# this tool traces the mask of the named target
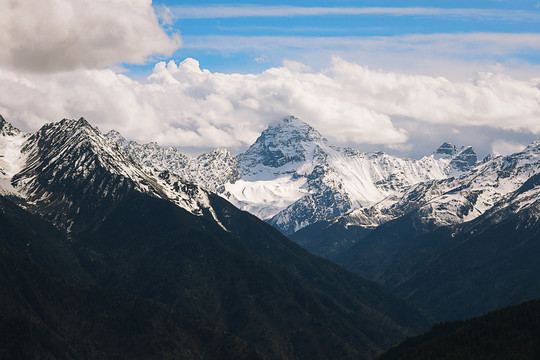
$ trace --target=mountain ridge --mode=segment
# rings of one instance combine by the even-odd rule
[[[477,166],[473,171],[458,178],[418,185],[405,195],[403,203],[410,207],[389,207],[388,220],[373,228],[366,228],[364,220],[354,214],[309,226],[290,237],[315,254],[334,260],[353,271],[381,283],[392,292],[420,306],[441,321],[462,319],[540,296],[540,286],[535,275],[539,270],[535,256],[540,238],[540,143],[535,142],[519,153],[493,158]],[[490,203],[475,213],[473,208],[486,201]],[[439,214],[446,216],[434,221]]]
[[[452,152],[442,156],[429,155],[419,160],[401,159],[382,152],[363,153],[350,148],[341,148],[331,145],[315,128],[292,116],[270,124],[250,148],[234,157],[228,151],[227,156],[220,158],[209,156],[210,161],[204,161],[204,154],[196,158],[186,158],[173,148],[161,148],[154,143],[144,145],[119,140],[132,156],[145,166],[169,171],[188,181],[192,181],[221,195],[242,209],[250,212],[280,229],[284,234],[290,234],[312,223],[342,215],[358,208],[363,208],[389,197],[398,195],[414,184],[432,179],[444,179],[466,171],[478,161],[472,147],[459,149],[451,144]],[[200,169],[211,168],[211,172],[203,173],[197,178],[189,174],[188,168],[197,168],[200,175]],[[153,155],[156,151],[162,154],[173,152],[174,156]],[[114,131],[109,137],[118,141],[119,137]],[[152,161],[152,156],[160,158]]]
[[[340,358],[372,358],[397,340],[427,326],[429,322],[421,312],[385,291],[374,283],[353,274],[330,262],[317,258],[256,217],[238,209],[226,200],[166,171],[144,168],[138,164],[116,143],[106,138],[83,119],[46,124],[22,143],[19,150],[24,156],[20,171],[13,176],[12,186],[18,192],[12,198],[21,208],[55,225],[64,235],[66,264],[78,264],[93,283],[103,289],[119,291],[144,300],[152,300],[191,314],[224,330],[271,358],[326,358],[333,354]],[[36,251],[54,254],[50,249],[35,247]],[[71,278],[71,269],[64,274],[56,268],[62,277]],[[51,263],[45,261],[39,265],[46,269]]]

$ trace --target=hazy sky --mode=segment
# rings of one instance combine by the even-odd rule
[[[443,141],[475,146],[480,154],[513,152],[540,136],[540,1],[501,0],[467,1],[217,1],[77,0],[0,0],[0,114],[23,130],[34,131],[44,123],[83,116],[103,131],[114,128],[130,139],[176,146],[191,155],[223,146],[238,153],[251,144],[268,123],[292,114],[311,124],[333,143],[365,150],[381,150],[414,158],[430,152]]]

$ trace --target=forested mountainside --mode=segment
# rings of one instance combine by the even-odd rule
[[[258,218],[238,209],[224,199],[195,184],[186,182],[168,171],[146,170],[137,163],[117,143],[106,138],[83,119],[48,124],[34,134],[24,134],[15,130],[3,133],[1,141],[10,157],[3,164],[3,196],[4,209],[12,209],[14,216],[5,211],[6,223],[18,231],[7,231],[2,240],[22,254],[23,263],[67,283],[58,286],[58,292],[71,291],[82,297],[88,291],[104,294],[103,300],[121,314],[133,313],[138,306],[155,306],[142,318],[135,317],[132,321],[161,321],[163,312],[169,310],[181,317],[189,313],[187,323],[159,324],[170,331],[165,338],[185,331],[185,326],[205,329],[233,354],[257,354],[264,358],[372,358],[400,339],[428,326],[429,322],[417,309],[389,294],[376,284],[351,273],[330,262],[313,256]],[[52,336],[49,330],[57,315],[52,292],[51,302],[37,303],[28,314],[52,312],[49,318],[42,319],[45,337]],[[27,299],[27,294],[16,289],[27,280],[11,277],[15,298]],[[123,308],[109,293],[132,300],[132,308]],[[18,220],[21,211],[36,220],[25,225]],[[209,349],[197,348],[198,335],[194,335],[193,352],[201,354]],[[140,334],[152,333],[152,329],[142,325]],[[217,358],[228,352],[223,349],[215,349]],[[37,296],[46,295],[45,289],[36,288]],[[61,346],[79,346],[76,339]],[[12,239],[11,234],[27,234],[21,239]],[[174,353],[176,344],[163,354]],[[102,306],[96,299],[89,306]],[[30,280],[30,288],[38,286]]]
[[[525,303],[495,311],[481,317],[465,321],[440,324],[434,326],[429,332],[409,338],[382,355],[379,360],[404,359],[492,359],[496,360],[517,359],[531,360],[540,358],[540,346],[538,342],[538,335],[540,331],[540,300],[533,300]]]

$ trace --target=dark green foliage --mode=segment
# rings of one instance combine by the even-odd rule
[[[343,253],[348,251],[356,243],[366,236],[372,230],[359,226],[346,224],[347,219],[342,218],[336,222],[330,221],[323,221],[312,224],[299,230],[288,237],[310,252],[316,255],[333,261]]]
[[[133,192],[102,214],[97,211],[94,215],[103,221],[68,238],[49,224],[20,208],[5,198],[0,198],[1,286],[4,290],[0,305],[3,310],[0,321],[0,358],[185,358],[240,358],[325,359],[372,358],[398,340],[427,327],[428,323],[418,311],[380,289],[376,284],[362,279],[330,262],[316,258],[271,227],[218,197],[211,197],[212,205],[221,221],[230,231],[223,230],[210,216],[195,216],[167,201]]]
[[[57,276],[61,276],[68,279],[92,282],[91,278],[82,268],[67,239],[65,234],[55,228],[49,223],[43,220],[38,216],[24,210],[8,199],[0,196],[0,238],[4,243],[20,253],[25,254],[33,261]]]
[[[426,333],[407,339],[381,356],[380,360],[407,359],[450,359],[509,360],[514,359],[529,360],[540,359],[540,300],[536,300],[493,312],[479,318],[466,321],[435,325],[432,330]]]
[[[435,314],[441,320],[455,320],[478,316],[487,312],[535,298],[540,297],[540,264],[536,255],[540,252],[540,228],[538,223],[531,226],[524,225],[536,218],[536,213],[525,212],[508,217],[502,222],[484,227],[479,224],[452,237],[450,232],[432,233],[439,236],[423,236],[422,242],[436,241],[446,245],[432,253],[428,261],[419,266],[405,279],[400,282],[393,282],[391,286],[398,293]]]
[[[121,290],[146,298],[151,298],[212,321],[218,325],[256,345],[261,352],[277,358],[368,358],[415,330],[423,329],[428,323],[418,311],[383,291],[375,284],[360,278],[327,261],[316,258],[271,227],[251,215],[240,211],[219,197],[211,197],[212,205],[221,221],[229,231],[225,231],[208,217],[197,217],[169,202],[133,192],[118,203],[98,227],[74,237],[75,247],[84,266],[100,285]]]
[[[470,223],[453,227],[433,227],[422,222],[412,213],[382,225],[357,241],[354,246],[339,256],[336,261],[356,273],[381,283],[386,289],[418,306],[435,317],[439,321],[459,320],[481,315],[500,308],[540,297],[540,266],[536,254],[540,253],[540,224],[535,206],[517,213],[495,214],[487,214]]]
[[[0,238],[0,286],[2,293],[0,297],[0,359],[201,359],[205,358],[220,359],[249,359],[264,358],[244,341],[207,322],[198,320],[191,315],[184,315],[171,307],[125,294],[101,289],[94,286],[67,282],[52,276],[42,270],[25,255],[8,245],[4,233]]]

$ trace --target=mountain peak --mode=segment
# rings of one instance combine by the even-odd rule
[[[298,118],[294,116],[289,116],[277,121],[270,123],[266,130],[264,130],[262,134],[269,133],[276,133],[282,136],[294,136],[301,135],[307,139],[314,140],[318,140],[322,139],[321,134],[311,126]]]
[[[290,115],[292,116],[281,118],[283,119],[274,122],[273,124],[281,124],[289,126],[302,126],[309,125],[293,115]]]
[[[437,148],[433,153],[433,154],[436,158],[440,158],[451,157],[457,154],[458,152],[458,148],[454,145],[448,142],[445,142]]]
[[[20,130],[15,127],[4,119],[2,115],[0,115],[0,135],[5,136],[12,136],[21,134]]]
[[[472,146],[468,146],[459,148],[456,146],[448,142],[445,142],[435,150],[432,154],[435,159],[450,159],[450,166],[460,171],[466,171],[472,167],[477,164],[478,160],[477,155]]]
[[[540,140],[535,140],[525,148],[522,152],[527,151],[533,150],[540,149]]]
[[[50,125],[59,126],[71,125],[72,126],[78,125],[79,126],[91,126],[87,120],[83,117],[78,118],[80,119],[76,119],[64,118],[61,120],[62,121],[49,123]]]
[[[468,146],[461,149],[453,158],[450,163],[451,166],[461,171],[466,171],[473,167],[478,161],[477,155],[472,146]]]
[[[121,133],[114,129],[111,129],[107,134],[106,132],[105,137],[119,144],[123,147],[125,148],[129,141],[121,135]]]
[[[71,119],[65,118],[58,122],[52,122],[44,124],[37,133],[32,136],[43,136],[52,132],[60,132],[64,133],[74,132],[78,133],[82,130],[90,131],[90,133],[100,133],[84,118],[82,117],[78,119]]]
[[[306,160],[309,150],[315,145],[321,145],[326,142],[319,132],[308,124],[293,116],[291,116],[270,124],[261,134],[254,144],[245,152],[238,156],[239,162],[245,165],[242,173],[249,173],[253,172],[253,167],[259,164],[268,167],[275,168],[279,168],[287,164],[298,163]]]

